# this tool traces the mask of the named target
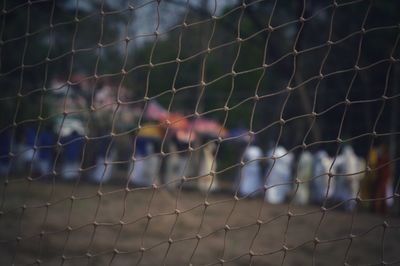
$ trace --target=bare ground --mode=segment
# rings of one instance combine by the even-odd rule
[[[381,265],[382,261],[400,265],[400,217],[385,217],[363,211],[361,205],[355,213],[347,213],[334,209],[322,210],[315,206],[268,205],[261,198],[235,200],[232,193],[210,194],[207,200],[201,192],[184,190],[180,193],[168,191],[164,188],[125,190],[123,186],[113,185],[102,186],[81,183],[74,188],[74,184],[61,182],[11,182],[2,190],[2,212],[0,218],[0,265],[24,265],[28,264],[47,265],[193,265],[215,264],[242,265],[342,265],[346,262],[350,265],[374,264]]]

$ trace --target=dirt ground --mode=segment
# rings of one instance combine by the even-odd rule
[[[400,265],[400,217],[384,217],[364,211],[361,205],[355,213],[346,213],[335,209],[324,211],[315,206],[270,205],[263,202],[262,198],[254,199],[235,199],[232,193],[213,193],[207,197],[198,191],[184,190],[180,193],[159,188],[125,190],[123,185],[106,185],[101,188],[97,185],[82,183],[75,187],[74,183],[29,181],[25,179],[18,182],[11,182],[1,190],[0,243],[0,265],[7,265],[149,265],[203,265],[212,264],[223,265],[342,265],[346,262],[350,265],[381,265],[382,261]]]

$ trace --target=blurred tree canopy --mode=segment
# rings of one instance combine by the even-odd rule
[[[376,120],[379,133],[391,131],[391,118],[395,107],[396,97],[382,105],[381,96],[396,95],[395,70],[398,76],[398,62],[390,61],[391,51],[398,60],[399,50],[398,44],[400,5],[399,1],[338,1],[338,7],[330,1],[307,1],[303,11],[302,1],[278,1],[274,8],[274,1],[247,2],[246,8],[242,8],[242,1],[237,1],[230,6],[226,6],[222,16],[212,20],[213,12],[203,6],[191,6],[185,22],[191,27],[183,27],[170,31],[166,37],[148,43],[138,49],[132,59],[139,65],[151,62],[156,63],[176,60],[180,46],[179,69],[175,82],[174,77],[179,63],[164,64],[151,70],[148,96],[152,97],[170,91],[158,98],[165,107],[169,105],[173,87],[178,89],[171,108],[193,115],[198,100],[201,113],[211,111],[211,116],[223,123],[226,112],[222,109],[226,105],[231,108],[226,124],[229,128],[243,126],[256,132],[265,146],[268,139],[276,139],[281,133],[281,143],[287,146],[301,145],[304,139],[306,143],[318,141],[334,140],[339,137],[344,139],[372,132]],[[137,88],[146,87],[145,73],[138,72],[132,75]],[[251,121],[255,92],[260,98],[255,108],[254,119]],[[314,123],[310,117],[301,116],[313,112],[319,113]],[[365,154],[368,148],[364,140],[357,144]],[[346,107],[346,102],[368,101]],[[201,87],[202,69],[207,86]],[[286,121],[281,132],[279,121],[282,117]],[[180,5],[179,1],[165,1],[171,5]],[[264,73],[262,68],[263,64],[268,64]],[[183,22],[184,12],[178,21]],[[296,88],[289,92],[286,87]],[[208,48],[212,50],[208,53],[204,53]],[[268,32],[269,25],[274,29]],[[389,79],[385,80],[389,70]],[[313,110],[314,96],[316,103]],[[238,74],[232,75],[232,70]],[[356,65],[362,70],[357,70]]]
[[[39,1],[39,2],[19,0],[3,2],[1,18],[0,49],[0,85],[1,111],[11,115],[3,116],[0,124],[7,127],[15,121],[16,123],[29,119],[37,119],[40,114],[44,117],[48,116],[41,98],[55,88],[51,88],[53,78],[57,78],[62,81],[72,80],[74,75],[87,76],[92,75],[96,72],[101,73],[112,73],[116,68],[120,68],[118,61],[112,59],[121,57],[120,48],[113,44],[118,38],[125,18],[124,14],[117,16],[103,16],[102,12],[111,12],[111,7],[106,3],[94,2],[76,7],[74,1]],[[100,49],[98,43],[103,44]]]
[[[260,144],[266,146],[269,140],[276,140],[280,135],[280,142],[289,148],[304,142],[308,143],[346,138],[372,132],[375,122],[377,132],[399,131],[398,124],[393,128],[393,114],[398,103],[398,97],[390,97],[399,93],[395,77],[399,75],[399,49],[398,45],[400,1],[337,1],[337,6],[331,1],[306,1],[306,7],[299,1],[246,1],[246,6],[240,1],[225,2],[222,14],[214,14],[207,1],[188,2],[176,0],[157,1],[148,5],[156,11],[157,3],[174,11],[173,16],[167,12],[159,12],[160,19],[175,25],[161,34],[153,34],[139,40],[135,34],[142,22],[135,19],[145,1],[137,1],[137,10],[128,7],[127,2],[119,1],[117,7],[109,1],[89,1],[76,8],[74,1],[30,2],[19,0],[2,7],[0,42],[1,54],[0,83],[1,111],[12,114],[0,119],[3,126],[11,124],[16,113],[16,122],[38,117],[41,104],[28,104],[39,101],[52,78],[59,77],[65,82],[74,74],[114,78],[115,87],[120,82],[132,92],[131,101],[142,101],[144,96],[153,97],[164,106],[187,115],[197,111],[226,124],[228,128],[243,127],[256,132]],[[364,140],[358,143],[364,153],[367,149]],[[18,93],[31,93],[31,97],[18,97]],[[313,111],[318,114],[314,122],[310,115]],[[383,103],[382,94],[390,98]],[[392,50],[395,60],[389,60]],[[254,96],[260,97],[255,106]],[[346,107],[346,99],[353,103]],[[224,105],[230,109],[228,113],[224,111]],[[128,72],[122,79],[123,69]]]

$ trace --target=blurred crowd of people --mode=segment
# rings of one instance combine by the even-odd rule
[[[216,144],[208,139],[205,135],[200,136],[194,131],[179,130],[166,133],[165,127],[155,123],[148,123],[134,133],[126,134],[129,140],[121,144],[114,140],[110,134],[87,139],[79,123],[64,124],[60,134],[49,128],[40,128],[29,126],[21,128],[17,131],[5,130],[0,134],[1,149],[0,154],[0,177],[18,175],[22,175],[34,178],[59,177],[64,180],[71,181],[79,179],[97,183],[105,183],[111,179],[115,166],[122,164],[128,165],[126,169],[129,184],[136,187],[146,187],[164,183],[170,188],[178,187],[183,181],[193,179],[201,191],[215,190],[218,182],[212,173],[216,171],[217,166],[215,158]],[[120,160],[118,153],[125,148],[129,153],[128,160]],[[163,157],[161,149],[165,151]],[[190,145],[197,148],[193,150]],[[130,147],[122,147],[126,144]]]
[[[274,146],[265,153],[255,144],[246,145],[250,142],[247,132],[230,132],[216,121],[202,117],[195,117],[190,120],[182,114],[168,111],[156,102],[151,101],[140,108],[132,108],[127,105],[116,106],[115,94],[109,85],[105,84],[89,97],[82,88],[93,86],[82,82],[79,89],[67,86],[62,82],[55,80],[53,85],[54,89],[47,99],[51,113],[62,114],[54,119],[53,123],[23,123],[15,127],[9,127],[0,131],[0,176],[10,176],[16,172],[31,177],[59,176],[65,180],[73,180],[82,179],[97,183],[104,183],[110,180],[116,167],[122,164],[126,166],[125,170],[127,183],[132,186],[149,187],[162,184],[171,189],[190,184],[204,192],[214,191],[220,188],[217,175],[218,151],[217,141],[221,137],[236,136],[246,147],[236,182],[231,178],[232,189],[237,191],[241,197],[253,197],[263,195],[266,201],[272,204],[278,204],[290,200],[299,205],[310,204],[325,206],[336,204],[344,210],[352,210],[356,205],[356,199],[360,198],[374,211],[384,213],[393,202],[393,178],[388,147],[384,145],[372,148],[366,159],[358,157],[350,145],[345,145],[337,155],[330,157],[326,151],[322,150],[311,152],[307,150],[295,155],[281,146]],[[83,111],[89,104],[88,99],[94,112]],[[124,90],[120,88],[120,98],[124,95]]]
[[[367,159],[359,158],[350,145],[345,145],[337,156],[330,157],[326,151],[320,150],[313,153],[307,150],[302,151],[296,158],[292,152],[288,151],[282,146],[278,146],[271,149],[264,155],[261,149],[255,145],[249,145],[244,154],[245,164],[242,169],[239,180],[239,193],[243,196],[252,197],[261,194],[265,191],[265,200],[273,204],[282,203],[291,199],[297,205],[312,204],[323,206],[332,206],[336,205],[340,208],[348,211],[353,210],[356,205],[356,200],[361,199],[373,212],[386,213],[388,209],[393,203],[394,188],[389,153],[387,145],[383,144],[371,149]]]
[[[83,180],[99,183],[109,182],[114,171],[124,164],[128,182],[132,186],[148,186],[165,183],[171,188],[179,186],[184,180],[194,180],[199,189],[203,191],[214,190],[217,186],[216,178],[210,172],[217,170],[214,158],[216,145],[208,140],[226,134],[225,129],[214,120],[203,118],[195,119],[191,121],[182,114],[168,111],[155,101],[144,104],[131,104],[119,105],[116,96],[116,89],[107,83],[98,85],[80,76],[75,76],[71,79],[74,84],[68,84],[57,78],[53,80],[51,88],[43,98],[44,109],[47,109],[52,118],[44,121],[28,121],[13,127],[9,126],[0,130],[0,171],[1,177],[18,175],[33,178],[57,177],[66,180]],[[125,102],[129,101],[128,91],[120,86],[118,98]],[[164,160],[161,151],[167,155]],[[89,106],[92,112],[87,112]]]
[[[281,146],[273,147],[264,154],[259,146],[252,144],[247,146],[243,154],[243,163],[238,174],[237,182],[232,182],[232,188],[242,197],[258,197],[262,194],[267,202],[275,204],[291,201],[298,205],[313,204],[321,206],[332,206],[337,204],[339,208],[349,211],[356,207],[356,200],[360,199],[375,212],[386,213],[393,202],[393,177],[388,148],[385,144],[372,148],[366,159],[358,157],[350,145],[345,145],[337,156],[330,157],[326,151],[321,150],[311,153],[307,149],[296,155]],[[112,137],[107,135],[87,141],[83,133],[71,124],[69,129],[58,137],[52,128],[42,128],[38,131],[32,127],[16,132],[14,149],[10,153],[11,131],[3,131],[0,135],[0,172],[2,176],[9,175],[12,168],[26,175],[53,176],[55,172],[65,180],[74,180],[81,178],[98,183],[104,183],[111,179],[115,165],[118,165],[118,150],[123,147],[113,144]],[[127,163],[127,180],[130,185],[140,187],[165,184],[168,188],[176,188],[191,182],[200,190],[204,192],[218,190],[216,143],[215,137],[209,138],[205,135],[200,135],[195,131],[173,130],[171,134],[166,134],[165,129],[158,124],[146,124],[135,134],[131,134],[128,148],[132,155]],[[85,164],[86,159],[91,157],[91,163]]]

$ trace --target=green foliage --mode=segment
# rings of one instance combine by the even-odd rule
[[[16,122],[37,118],[41,114],[46,113],[47,106],[42,103],[43,88],[49,88],[53,77],[62,77],[66,79],[73,74],[94,75],[97,59],[101,58],[97,68],[97,73],[111,73],[120,71],[121,66],[117,66],[117,60],[110,60],[120,58],[119,48],[112,45],[99,49],[98,42],[111,43],[117,40],[123,17],[115,15],[110,17],[107,22],[103,21],[99,12],[101,3],[93,4],[92,9],[81,9],[77,11],[70,5],[69,1],[46,1],[30,4],[25,1],[19,0],[2,8],[9,11],[5,14],[1,14],[2,32],[1,37],[2,43],[0,49],[1,74],[0,81],[0,98],[4,98],[0,111],[16,114]],[[10,115],[2,117],[0,122],[2,126],[10,125],[15,118]],[[16,97],[19,92],[24,97]],[[102,29],[102,40],[99,38]],[[107,9],[107,3],[102,8]]]
[[[16,113],[18,121],[37,117],[41,111],[36,104],[30,104],[16,96],[19,91],[23,94],[31,93],[29,100],[39,103],[43,87],[48,87],[51,79],[57,75],[66,78],[77,73],[87,76],[117,74],[119,83],[121,69],[128,71],[123,84],[132,91],[132,100],[142,100],[144,96],[155,98],[165,107],[171,106],[171,110],[187,114],[208,112],[207,116],[223,122],[227,113],[222,110],[225,105],[231,108],[225,125],[230,128],[241,126],[261,131],[259,137],[266,141],[280,134],[280,126],[265,127],[282,119],[296,121],[285,125],[281,139],[288,146],[298,145],[304,138],[309,126],[309,120],[293,119],[302,114],[310,114],[312,107],[318,113],[330,110],[317,119],[312,131],[306,140],[312,141],[336,139],[345,105],[333,106],[344,101],[347,96],[351,101],[376,99],[382,96],[386,73],[390,63],[385,62],[355,73],[351,71],[356,65],[364,67],[388,58],[393,50],[396,59],[399,55],[399,48],[393,46],[398,35],[400,1],[357,1],[351,4],[339,0],[340,7],[335,8],[330,1],[307,1],[303,16],[304,23],[299,19],[303,12],[302,1],[277,1],[277,6],[273,10],[273,1],[249,2],[245,9],[240,8],[242,1],[233,1],[217,20],[212,20],[210,10],[200,6],[191,6],[187,21],[189,27],[177,27],[165,35],[145,37],[147,41],[132,40],[126,43],[120,35],[131,15],[126,11],[102,16],[100,3],[93,3],[76,11],[70,1],[39,2],[14,8],[26,1],[11,1],[2,9],[13,10],[0,16],[4,30],[1,35],[1,69],[0,84],[1,112]],[[351,106],[347,112],[342,134],[352,136],[371,131],[381,106],[373,102]],[[379,122],[381,132],[387,131],[391,110],[385,108]],[[393,95],[395,91],[393,80],[389,80],[386,95]],[[1,125],[9,125],[14,121],[12,116],[2,117]],[[176,11],[176,21],[183,21],[184,14]],[[253,113],[255,93],[260,97]],[[178,1],[167,1],[163,5],[176,5]],[[110,11],[111,7],[104,3],[103,10]],[[320,72],[328,77],[318,81]],[[295,91],[289,93],[286,87],[295,87]],[[363,20],[366,33],[361,33]],[[269,22],[274,31],[268,31]],[[350,69],[346,74],[337,72]],[[331,46],[326,45],[328,41],[335,43]],[[296,137],[290,136],[291,132],[296,132]],[[375,30],[383,26],[395,26]],[[301,52],[296,57],[294,50]],[[263,64],[268,65],[264,73]]]

